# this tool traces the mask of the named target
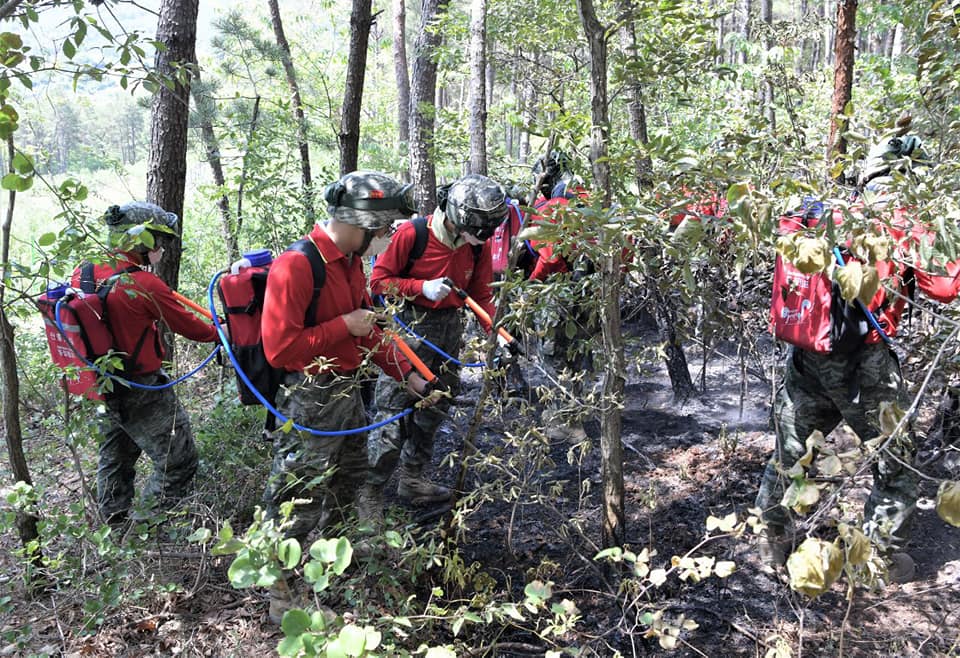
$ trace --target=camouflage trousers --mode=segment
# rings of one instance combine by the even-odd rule
[[[134,497],[135,465],[142,453],[146,453],[153,465],[153,471],[146,483],[142,495],[145,507],[167,508],[190,492],[197,468],[198,458],[188,417],[172,389],[147,390],[119,386],[107,396],[104,414],[98,419],[103,440],[100,446],[97,476],[99,510],[104,519],[114,521],[125,519]],[[132,382],[148,385],[158,385],[170,381],[163,372],[129,378]]]
[[[324,530],[336,523],[343,522],[361,484],[365,481],[367,469],[366,432],[339,436],[320,436],[297,430],[286,432],[279,429],[273,432],[273,462],[264,497],[268,518],[278,519],[282,503],[295,499],[299,500],[292,512],[285,534],[303,543],[314,528]],[[291,373],[286,377],[278,409],[301,426],[324,431],[338,431],[364,427],[367,422],[358,381],[354,377],[329,374],[308,378],[301,373]]]
[[[419,474],[428,467],[433,457],[434,438],[450,407],[449,399],[445,399],[430,408],[417,410],[395,422],[372,431],[368,441],[370,461],[370,483],[376,486],[384,486],[400,461],[408,471]],[[403,311],[401,317],[416,332],[451,356],[458,358],[462,347],[463,325],[460,308],[429,310],[409,305]],[[376,395],[379,421],[414,405],[418,400],[406,390],[405,385],[381,373],[377,382]],[[460,388],[460,366],[452,363],[422,342],[407,338],[417,354],[455,397]]]
[[[773,418],[776,436],[776,449],[765,470],[756,503],[774,535],[785,532],[791,523],[790,511],[781,505],[787,479],[779,470],[791,467],[806,451],[805,440],[816,429],[825,436],[844,420],[864,442],[879,436],[878,413],[882,402],[898,403],[904,410],[910,401],[905,398],[898,359],[887,346],[879,344],[865,346],[859,353],[852,355],[823,355],[792,348],[784,381],[778,390],[774,401]],[[916,450],[912,434],[908,433],[890,444],[872,465],[873,484],[864,511],[864,531],[884,546],[894,548],[906,541],[910,519],[915,509],[918,482],[915,474],[897,459],[912,465]]]

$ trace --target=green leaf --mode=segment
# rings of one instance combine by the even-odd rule
[[[366,635],[365,630],[355,625],[351,624],[345,626],[341,629],[338,637],[342,649],[346,655],[357,657],[362,655],[365,649],[366,639]]]
[[[31,174],[34,170],[33,163],[29,157],[22,153],[16,153],[12,161],[12,168],[17,172],[21,174]]]
[[[192,534],[187,537],[187,541],[190,543],[206,544],[212,536],[212,531],[208,528],[202,527],[196,529]]]
[[[41,247],[46,247],[51,245],[56,242],[56,233],[49,232],[40,236],[38,240],[38,245]]]
[[[257,570],[253,568],[248,555],[237,556],[228,569],[228,579],[235,588],[239,589],[251,587],[257,581],[259,574]]]
[[[311,620],[309,615],[304,611],[300,609],[289,609],[284,614],[281,623],[281,629],[287,637],[294,637],[299,636],[310,629],[311,625]]]
[[[74,45],[69,38],[64,40],[62,50],[65,56],[70,59],[74,57],[76,53],[76,49]]]
[[[302,551],[299,542],[294,538],[286,538],[278,545],[278,558],[283,565],[283,569],[290,570],[296,567],[299,563],[302,555]]]
[[[18,174],[13,173],[9,173],[4,176],[0,181],[0,187],[7,190],[17,190],[19,185],[20,178]]]
[[[302,636],[293,636],[289,637],[285,637],[278,645],[277,650],[278,655],[285,657],[290,656],[298,656],[302,655],[304,647],[302,639]]]
[[[331,568],[335,574],[340,575],[348,568],[352,560],[353,550],[349,541],[345,537],[341,537],[336,541],[335,556],[335,560]]]

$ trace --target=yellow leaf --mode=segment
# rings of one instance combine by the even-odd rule
[[[846,265],[837,269],[836,276],[840,291],[844,300],[851,302],[859,296],[862,285],[864,273],[862,265],[857,261],[848,261]]]
[[[796,256],[793,262],[794,266],[801,272],[805,274],[812,274],[824,270],[830,261],[828,257],[829,251],[829,246],[825,240],[811,237],[798,240],[796,244]]]
[[[794,480],[787,489],[784,494],[781,503],[785,507],[792,509],[799,514],[804,514],[819,501],[820,488],[815,484],[806,480]]]
[[[941,519],[950,524],[956,527],[960,527],[960,482],[954,481],[944,481],[940,486],[937,497],[936,510]]]
[[[659,643],[661,647],[668,650],[672,650],[676,648],[677,642],[677,638],[671,635],[664,634],[659,636]]]
[[[661,568],[657,568],[652,570],[649,575],[649,579],[650,583],[656,587],[660,586],[666,582],[666,573],[665,569]]]
[[[838,524],[838,532],[846,547],[847,562],[853,566],[864,564],[869,560],[872,554],[872,547],[868,538],[857,528],[852,527],[844,523]]]
[[[787,561],[787,568],[789,575],[791,588],[811,597],[816,597],[828,590],[840,574],[843,563],[843,554],[836,545],[817,538],[807,538],[790,556]]]
[[[714,571],[715,575],[720,578],[726,578],[736,571],[736,566],[734,562],[730,561],[718,561],[715,566]]]
[[[820,460],[818,464],[818,470],[821,475],[828,477],[833,477],[839,474],[843,469],[843,463],[836,455],[827,455]]]
[[[880,286],[880,281],[877,269],[871,265],[863,266],[863,276],[859,293],[857,297],[864,306],[869,306]]]
[[[903,417],[904,413],[895,402],[881,402],[879,406],[879,421],[880,429],[883,434],[888,436],[893,433]]]

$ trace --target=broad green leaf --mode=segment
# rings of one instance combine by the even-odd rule
[[[299,636],[310,629],[311,625],[311,621],[310,617],[304,610],[298,609],[289,609],[284,614],[281,623],[281,628],[285,635],[289,637]]]
[[[15,173],[7,173],[0,181],[0,187],[7,190],[17,190],[19,185],[20,177]]]
[[[64,40],[62,47],[62,50],[64,54],[68,59],[72,59],[76,53],[76,48],[72,42],[69,38]]]
[[[352,560],[353,550],[349,541],[345,537],[341,537],[336,541],[335,550],[335,559],[331,569],[337,575],[341,575],[349,566]]]
[[[46,247],[51,245],[55,243],[56,239],[56,233],[49,232],[42,235],[38,238],[38,245],[41,247]]]
[[[356,657],[362,655],[365,649],[366,637],[366,630],[353,624],[344,626],[340,631],[338,638],[343,652],[348,656]]]
[[[22,153],[16,153],[12,161],[12,166],[15,171],[21,174],[31,174],[34,170],[32,161],[29,157]]]
[[[235,588],[242,589],[252,586],[258,579],[259,575],[258,571],[252,566],[248,555],[243,555],[234,559],[228,570],[228,579]]]
[[[291,570],[299,564],[302,553],[298,540],[291,538],[287,538],[280,542],[278,549],[278,558],[283,565],[283,569]]]

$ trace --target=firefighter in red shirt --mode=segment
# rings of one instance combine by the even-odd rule
[[[385,236],[396,220],[406,219],[413,211],[409,188],[381,172],[355,171],[329,186],[325,193],[330,221],[316,225],[306,238],[316,246],[325,264],[326,277],[316,302],[315,326],[304,327],[304,317],[314,295],[312,267],[305,253],[288,249],[272,262],[267,280],[261,325],[264,352],[271,365],[287,370],[278,406],[281,413],[303,425],[321,431],[346,430],[366,426],[367,418],[361,396],[361,383],[365,373],[365,358],[368,353],[386,376],[402,382],[412,404],[426,393],[427,383],[391,343],[384,340],[369,296],[361,258],[374,239]],[[299,500],[283,531],[302,543],[314,528],[324,529],[343,518],[368,472],[366,433],[332,436],[278,430],[274,434],[272,471],[264,494],[268,518],[279,519],[282,502]],[[270,618],[278,623],[291,604],[289,585],[284,579],[271,588]]]
[[[573,396],[579,399],[582,395],[585,377],[590,377],[593,370],[590,340],[599,330],[588,304],[573,302],[565,305],[563,313],[557,315],[552,327],[548,327],[547,335],[552,335],[552,367],[559,373],[565,371],[574,378],[570,389]],[[529,226],[558,222],[573,201],[586,199],[587,194],[581,182],[572,172],[571,159],[561,151],[552,151],[545,158],[541,158],[532,169],[540,195],[529,218]],[[559,244],[551,241],[530,239],[529,243],[536,252],[537,258],[529,277],[529,281],[546,281],[552,277],[567,275],[575,282],[594,272],[593,264],[584,256],[577,254],[575,248],[561,253]],[[587,439],[580,412],[568,409],[563,398],[557,397],[544,414],[547,436],[554,440],[564,440],[573,445]]]
[[[455,181],[435,212],[426,221],[426,243],[421,256],[410,261],[417,238],[416,221],[401,225],[385,252],[377,260],[371,276],[371,288],[374,293],[409,300],[400,313],[401,318],[418,333],[456,359],[462,346],[464,300],[444,280],[448,279],[478,302],[492,318],[495,314],[491,284],[493,277],[489,239],[507,214],[504,188],[486,176],[470,174]],[[371,476],[364,494],[368,519],[375,525],[382,524],[382,489],[399,462],[398,495],[417,504],[447,500],[451,490],[424,477],[424,471],[432,461],[434,437],[449,408],[449,401],[442,401],[432,408],[418,411],[395,424],[385,426],[370,435]],[[454,395],[459,387],[460,368],[426,345],[421,345],[416,353]],[[381,376],[377,385],[377,407],[382,417],[410,406],[409,395]],[[488,332],[492,329],[481,322],[482,328]]]
[[[190,492],[198,461],[188,416],[171,387],[156,390],[137,388],[136,385],[157,386],[170,381],[162,368],[164,353],[157,324],[162,321],[172,331],[189,339],[202,342],[216,342],[217,334],[213,325],[195,315],[176,300],[170,287],[154,274],[140,268],[157,264],[163,256],[165,239],[177,229],[178,217],[151,203],[135,202],[120,206],[111,206],[104,216],[112,243],[119,248],[104,262],[91,267],[95,288],[114,277],[113,289],[106,296],[106,317],[115,341],[114,349],[122,355],[123,369],[116,376],[135,385],[131,387],[115,380],[111,391],[105,394],[105,410],[99,424],[103,439],[99,449],[97,477],[99,510],[104,520],[118,527],[126,520],[134,498],[135,465],[141,454],[146,453],[153,463],[153,471],[143,488],[143,508],[168,508]],[[70,285],[81,289],[83,270],[92,265],[86,263],[74,271]],[[145,230],[150,232],[152,240],[137,239]]]

